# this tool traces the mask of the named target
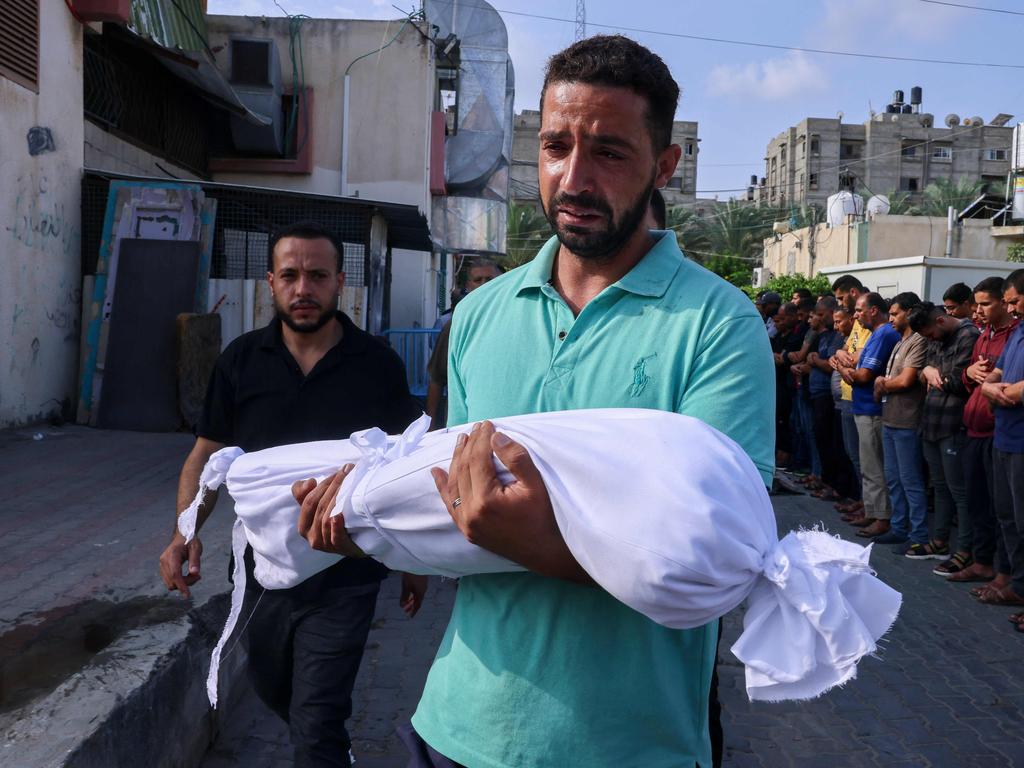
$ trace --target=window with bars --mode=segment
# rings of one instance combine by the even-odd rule
[[[38,93],[39,33],[39,0],[1,0],[0,5],[0,75]]]

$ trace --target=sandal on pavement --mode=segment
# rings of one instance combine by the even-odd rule
[[[933,540],[926,544],[914,544],[910,547],[905,555],[907,558],[920,560],[929,559],[937,559],[944,560],[949,557],[949,551],[948,544],[941,544]]]
[[[966,570],[973,565],[973,559],[971,555],[957,552],[948,559],[936,566],[933,570],[933,574],[947,578]]]
[[[886,520],[876,520],[874,523],[857,531],[855,535],[862,538],[875,538],[884,535],[890,531],[890,523]]]
[[[1024,612],[1012,614],[1007,619],[1012,623],[1019,623],[1024,622]]]
[[[1024,599],[1013,591],[1011,587],[1008,586],[1003,588],[991,588],[985,593],[978,597],[979,602],[989,605],[1024,605]]]
[[[993,575],[985,575],[974,570],[977,565],[976,562],[974,565],[964,570],[949,576],[946,581],[958,583],[981,582],[988,583],[992,581],[994,577]]]
[[[861,516],[849,521],[849,524],[854,527],[861,528],[867,527],[874,523],[877,519],[867,516]]]

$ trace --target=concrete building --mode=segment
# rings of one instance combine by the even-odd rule
[[[754,194],[757,201],[771,205],[810,204],[824,205],[830,195],[845,188],[869,196],[873,194],[907,193],[912,201],[917,201],[927,185],[939,179],[983,181],[994,190],[1003,190],[1009,169],[1012,128],[1004,125],[1012,116],[1001,114],[987,124],[979,116],[962,119],[954,113],[937,120],[935,116],[921,110],[919,89],[915,89],[916,104],[904,104],[902,92],[896,91],[893,103],[861,124],[843,123],[841,114],[835,118],[807,118],[776,136],[767,145],[764,174]]]
[[[5,37],[0,37],[0,161],[0,239],[2,246],[4,275],[0,287],[0,426],[40,419],[54,413],[68,412],[76,378],[81,300],[79,199],[83,158],[82,85],[83,28],[62,2],[25,3],[39,15],[35,18],[2,14]],[[22,42],[17,49],[6,41],[11,39]]]
[[[540,112],[536,110],[524,110],[514,116],[510,194],[512,201],[540,206],[537,166],[539,151]],[[682,153],[675,172],[663,192],[668,206],[684,205],[692,207],[696,202],[697,162],[699,151],[698,123],[694,121],[674,121],[671,142],[681,145]]]
[[[346,265],[358,266],[370,310],[360,318],[369,330],[431,325],[447,300],[458,253],[503,253],[511,145],[512,74],[503,22],[487,4],[475,1],[473,13],[457,14],[458,0],[428,0],[422,14],[390,21],[207,17],[204,0],[133,0],[129,2],[28,2],[40,18],[11,17],[25,27],[0,38],[0,170],[8,181],[0,192],[0,217],[9,279],[0,282],[0,428],[60,415],[72,418],[84,342],[82,314],[96,313],[95,302],[82,302],[83,280],[96,265],[110,180],[126,177],[151,185],[197,182],[219,201],[212,263],[222,271],[229,235],[245,240],[233,279],[252,284],[236,303],[249,321],[223,324],[227,333],[237,333],[266,317],[267,293],[260,291],[268,233],[289,219],[330,208],[332,219],[359,236],[345,247]],[[253,107],[267,95],[266,108]],[[237,228],[226,234],[223,221]]]
[[[1005,263],[1009,246],[1024,239],[1024,235],[1007,236],[1006,227],[993,227],[987,219],[965,219],[958,222],[950,233],[946,218],[921,216],[883,215],[864,221],[856,221],[836,227],[820,224],[773,236],[764,241],[763,268],[772,276],[799,274],[809,276],[834,268],[915,257],[963,259]]]

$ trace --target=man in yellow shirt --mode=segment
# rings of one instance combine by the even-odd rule
[[[857,487],[859,490],[861,481],[857,431],[852,412],[852,387],[847,383],[841,380],[843,442],[855,471]],[[839,350],[830,360],[833,370],[837,370],[840,365],[854,367],[864,346],[871,335],[871,329],[863,327],[859,322],[855,320],[844,349]],[[836,279],[832,285],[832,291],[839,305],[846,307],[852,316],[858,297],[868,292],[856,276],[846,274]],[[856,523],[863,519],[863,504],[859,497],[848,504],[836,504],[837,509],[845,513],[845,521]]]

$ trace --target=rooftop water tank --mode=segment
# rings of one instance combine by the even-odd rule
[[[866,202],[866,211],[869,218],[888,214],[891,208],[889,198],[884,195],[874,195]]]
[[[844,225],[848,215],[862,215],[864,211],[864,201],[863,197],[848,191],[841,191],[828,197],[826,206],[826,217],[829,228]]]

